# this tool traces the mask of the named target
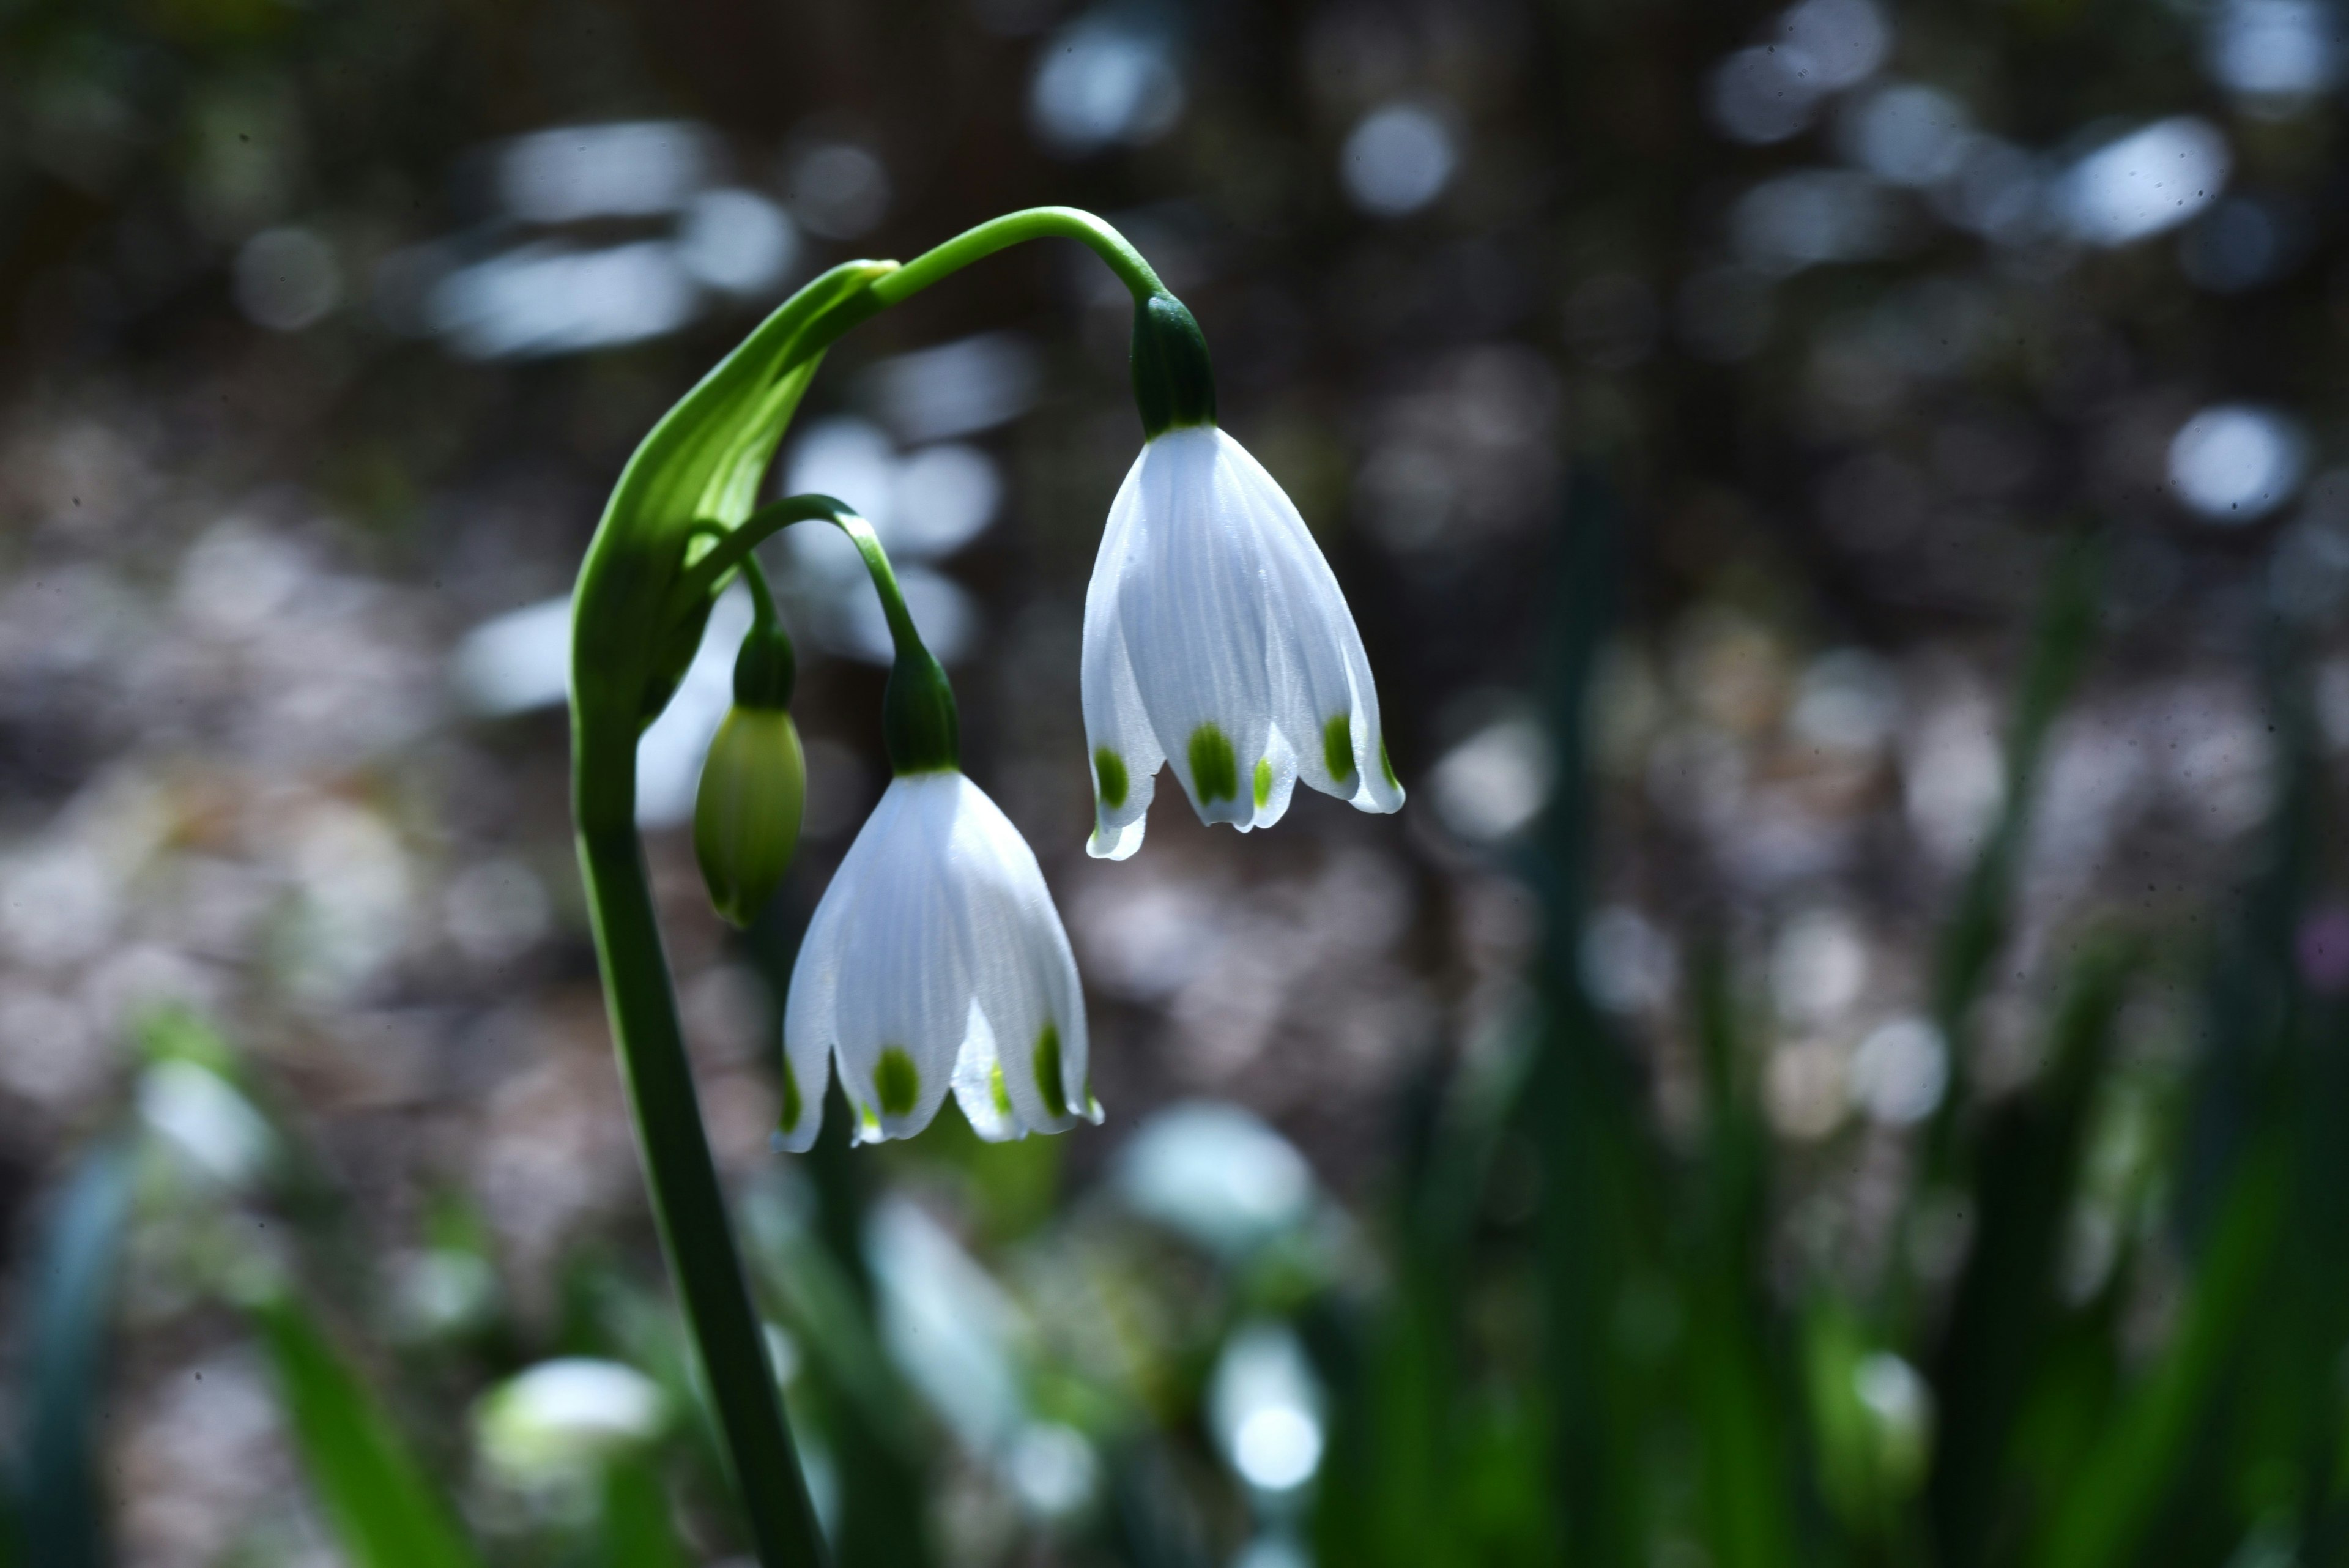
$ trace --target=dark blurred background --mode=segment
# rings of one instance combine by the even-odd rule
[[[783,448],[775,485],[839,493],[874,517],[962,698],[967,764],[1038,848],[1087,976],[1102,1129],[984,1149],[950,1112],[911,1145],[772,1157],[776,992],[802,922],[881,785],[882,629],[837,539],[769,552],[802,651],[810,815],[792,882],[747,939],[708,912],[681,826],[747,608],[733,599],[643,757],[643,812],[689,1031],[819,1497],[850,1562],[957,1563],[2332,1562],[2344,1548],[2339,1077],[2349,932],[2334,810],[2349,745],[2343,13],[2329,0],[1237,3],[469,4],[461,0],[7,0],[0,20],[0,1220],[7,1421],[36,1471],[44,1251],[71,1231],[52,1198],[95,1142],[139,1141],[94,1423],[114,1559],[160,1568],[361,1562],[310,1492],[241,1280],[290,1277],[495,1563],[732,1561],[744,1550],[693,1405],[615,1073],[569,837],[564,697],[567,589],[606,492],[649,424],[792,287],[840,259],[909,255],[1009,208],[1071,203],[1118,223],[1199,316],[1227,427],[1288,486],[1337,568],[1368,645],[1409,807],[1390,819],[1306,794],[1269,835],[1212,833],[1164,801],[1135,860],[1090,862],[1077,633],[1098,528],[1140,437],[1124,378],[1127,300],[1093,257],[1056,243],[995,257],[837,347]],[[655,1477],[684,1557],[598,1556],[623,1469]]]

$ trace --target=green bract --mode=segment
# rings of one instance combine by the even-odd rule
[[[573,597],[573,711],[574,804],[582,831],[618,831],[632,820],[636,737],[666,705],[699,643],[715,584],[680,603],[677,597],[698,523],[732,529],[751,514],[759,483],[828,344],[879,307],[869,294],[874,282],[896,269],[892,262],[853,262],[831,270],[780,307],[666,415],[635,453],[622,474],[586,555]]]

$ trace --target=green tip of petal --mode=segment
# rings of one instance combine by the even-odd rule
[[[1328,721],[1323,731],[1324,764],[1333,782],[1342,783],[1352,776],[1355,771],[1350,714],[1340,713]]]
[[[995,1110],[1000,1116],[1009,1118],[1014,1113],[1014,1107],[1000,1063],[997,1062],[990,1066],[989,1073],[990,1097]]]
[[[781,1127],[787,1133],[795,1130],[802,1116],[803,1106],[802,1093],[790,1062],[787,1057],[781,1064]]]
[[[1188,754],[1195,790],[1202,805],[1236,798],[1238,791],[1237,757],[1231,742],[1217,726],[1211,722],[1200,725],[1189,741]]]
[[[1038,1089],[1049,1112],[1054,1118],[1064,1118],[1069,1115],[1066,1092],[1063,1082],[1061,1042],[1056,1024],[1048,1022],[1040,1033],[1034,1051],[1033,1063]]]
[[[1096,749],[1094,763],[1099,797],[1102,805],[1109,809],[1115,810],[1123,805],[1128,795],[1129,779],[1125,764],[1118,753],[1105,746]]]
[[[1382,737],[1380,743],[1379,757],[1380,764],[1384,780],[1390,787],[1397,789],[1402,788],[1388,754],[1385,743]]]
[[[1268,759],[1259,759],[1253,774],[1253,802],[1256,808],[1262,811],[1268,804],[1274,782],[1273,769]]]
[[[875,1065],[874,1088],[883,1111],[891,1116],[903,1116],[913,1110],[919,1095],[919,1074],[911,1057],[904,1049],[892,1046],[882,1053]]]

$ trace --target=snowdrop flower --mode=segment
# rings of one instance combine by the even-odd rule
[[[1278,823],[1299,780],[1370,812],[1395,812],[1405,797],[1387,758],[1374,686],[1361,638],[1334,576],[1288,496],[1242,445],[1216,426],[1204,347],[1187,309],[1163,295],[1137,316],[1133,354],[1136,390],[1148,439],[1114,499],[1086,598],[1081,663],[1082,706],[1098,813],[1090,853],[1121,860],[1140,847],[1157,770],[1168,762],[1202,821],[1250,829]]]
[[[859,1116],[858,1142],[909,1136],[929,1124],[950,1085],[972,1127],[990,1142],[1068,1128],[1077,1118],[1102,1119],[1087,1084],[1087,1037],[1078,976],[1070,944],[1032,851],[993,802],[963,774],[950,767],[896,776],[835,872],[804,938],[792,980],[783,1028],[787,1064],[781,1141],[794,1151],[811,1147],[818,1130],[829,1055]]]
[[[784,1015],[785,1075],[779,1146],[803,1152],[818,1136],[829,1064],[835,1063],[863,1143],[914,1135],[928,1126],[949,1089],[980,1137],[996,1142],[1102,1119],[1089,1085],[1087,1034],[1081,987],[1070,943],[1032,850],[988,796],[958,770],[956,711],[944,673],[915,637],[891,582],[885,595],[899,649],[886,694],[885,725],[895,776],[823,893],[796,960]]]

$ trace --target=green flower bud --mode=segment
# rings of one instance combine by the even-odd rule
[[[805,767],[802,746],[790,713],[781,708],[736,706],[730,711],[709,748],[699,782],[694,824],[695,850],[713,904],[720,915],[738,927],[747,927],[764,907],[789,870],[800,829],[805,796]]]

